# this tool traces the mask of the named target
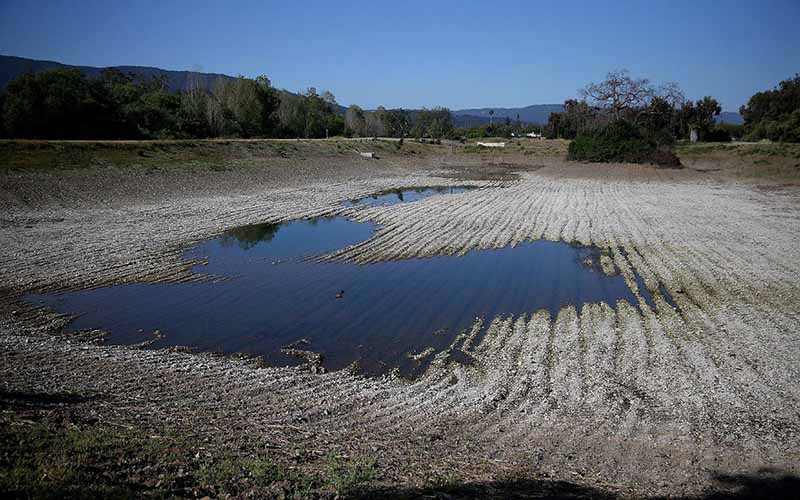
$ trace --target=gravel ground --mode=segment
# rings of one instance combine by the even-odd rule
[[[797,385],[800,355],[800,188],[765,188],[712,180],[700,173],[618,165],[591,166],[571,164],[550,158],[503,158],[502,164],[475,157],[453,156],[441,158],[368,160],[317,159],[277,161],[274,168],[181,176],[177,173],[141,175],[87,172],[72,175],[22,174],[0,176],[0,276],[0,381],[7,391],[53,392],[65,390],[101,396],[79,405],[102,420],[121,425],[170,426],[223,441],[257,434],[275,442],[275,453],[290,458],[300,447],[314,456],[332,449],[378,457],[384,485],[408,488],[440,477],[472,482],[490,481],[511,474],[570,481],[632,496],[697,494],[719,485],[712,480],[719,474],[759,474],[765,467],[796,475],[800,462],[800,389]],[[477,339],[478,326],[454,342],[454,354],[441,352],[421,379],[365,378],[349,371],[315,375],[301,368],[263,368],[250,361],[178,352],[118,347],[56,335],[67,319],[19,303],[20,294],[133,282],[199,279],[179,257],[186,246],[236,225],[322,215],[341,214],[382,224],[373,238],[330,257],[362,262],[462,253],[474,248],[511,246],[530,238],[595,244],[608,250],[604,267],[622,273],[641,301],[640,309],[623,302],[563,308],[554,319],[541,310],[519,317],[487,318],[488,334]],[[341,208],[337,202],[393,187],[468,182],[485,188],[386,207]],[[654,312],[642,300],[633,272],[640,274],[658,306]],[[666,302],[663,289],[673,297],[677,309]],[[456,361],[465,354],[475,361],[469,365]]]

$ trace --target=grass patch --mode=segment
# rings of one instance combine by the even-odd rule
[[[233,497],[264,498],[312,498],[351,494],[366,486],[377,477],[377,466],[373,459],[350,460],[331,454],[324,462],[320,473],[307,474],[284,466],[262,451],[267,448],[266,443],[249,443],[232,451],[208,450],[198,445],[201,440],[187,436],[170,435],[152,436],[134,429],[119,427],[108,428],[97,425],[28,420],[4,412],[0,417],[0,492],[9,498],[56,499],[66,498],[101,499]]]
[[[376,479],[377,475],[377,468],[376,461],[370,458],[358,460],[345,460],[335,455],[329,455],[326,470],[327,481],[334,491],[344,495],[348,495],[357,491]]]
[[[180,450],[184,449],[171,438],[145,439],[125,431],[85,428],[73,426],[56,430],[44,423],[12,419],[2,422],[0,432],[0,491],[7,492],[11,498],[90,498],[167,498],[180,489],[181,467],[171,465],[186,462]],[[163,464],[158,477],[146,475],[147,465],[156,462]]]
[[[676,151],[679,155],[696,156],[714,155],[720,153],[746,158],[756,156],[761,156],[773,158],[781,158],[800,159],[800,144],[780,143],[750,143],[746,144],[728,143],[682,143],[677,146]]]
[[[357,151],[374,151],[386,156],[405,156],[442,153],[443,146],[408,142],[399,150],[394,141],[351,141],[343,139],[315,140],[290,140],[266,139],[261,140],[175,140],[153,141],[48,141],[0,140],[0,172],[63,171],[98,169],[114,169],[152,171],[179,170],[183,171],[204,170],[227,170],[239,167],[257,167],[272,159],[298,159],[352,155],[357,158]]]
[[[710,167],[716,167],[716,169],[740,179],[753,179],[761,181],[800,182],[800,144],[780,143],[747,143],[743,144],[731,143],[682,143],[677,147],[676,152],[680,157],[699,165],[701,170]]]

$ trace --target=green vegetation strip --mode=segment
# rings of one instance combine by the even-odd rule
[[[438,151],[437,145],[409,143],[402,149],[398,149],[393,141],[372,140],[356,141],[338,139],[324,140],[265,140],[204,140],[150,141],[48,141],[0,140],[0,172],[60,171],[71,170],[104,169],[140,170],[145,172],[158,170],[205,171],[221,171],[244,167],[257,167],[279,159],[295,159],[300,160],[316,157],[358,157],[358,152],[364,150],[377,152],[379,156],[409,156]]]
[[[241,451],[234,452],[205,449],[200,439],[174,434],[151,435],[126,427],[112,427],[89,423],[65,423],[54,421],[22,418],[6,412],[0,415],[0,491],[12,498],[58,499],[63,498],[101,499],[199,497],[235,496],[297,498],[343,495],[353,492],[375,479],[377,469],[374,460],[350,460],[329,454],[319,474],[307,475],[278,464],[265,453],[268,443],[254,443],[246,448],[261,451],[250,456]]]

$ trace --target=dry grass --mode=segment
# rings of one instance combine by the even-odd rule
[[[800,144],[776,143],[700,143],[696,144],[681,144],[676,148],[676,152],[686,166],[695,170],[707,173],[716,177],[724,177],[757,182],[770,181],[785,182],[793,184],[800,184]]]
[[[62,206],[27,204],[9,196],[9,210],[0,221],[0,272],[7,290],[0,308],[0,378],[10,391],[33,387],[103,393],[109,399],[86,408],[103,418],[158,426],[169,420],[214,440],[237,440],[244,436],[266,436],[286,456],[298,448],[346,456],[377,456],[383,483],[406,488],[431,476],[479,481],[513,471],[592,484],[617,483],[636,491],[674,495],[706,487],[710,471],[737,473],[770,465],[798,472],[800,436],[797,334],[800,317],[799,190],[788,187],[780,196],[737,182],[707,182],[716,172],[662,171],[645,166],[572,164],[553,157],[529,158],[539,170],[500,166],[525,154],[487,153],[492,174],[518,170],[515,180],[483,181],[484,189],[389,207],[341,208],[339,201],[402,185],[442,184],[443,166],[376,172],[379,162],[365,161],[359,169],[333,170],[327,158],[322,169],[291,170],[278,161],[268,168],[275,177],[242,176],[224,192],[177,197],[161,184],[181,185],[199,176],[161,177],[156,193],[112,208],[98,197],[122,182],[119,172],[99,172],[83,190],[57,176],[33,176],[27,192],[63,190]],[[317,375],[290,368],[254,368],[236,360],[184,353],[89,345],[34,333],[57,332],[63,323],[41,310],[23,310],[16,296],[36,290],[91,287],[114,283],[190,279],[189,264],[181,258],[183,247],[236,225],[336,213],[383,224],[370,241],[342,253],[339,257],[362,262],[462,253],[474,248],[509,246],[532,238],[599,244],[635,291],[635,270],[656,299],[656,309],[604,303],[565,307],[554,317],[540,310],[516,317],[486,318],[487,331],[480,341],[469,331],[459,347],[476,359],[470,367],[459,364],[446,352],[437,355],[428,372],[416,381],[364,378],[344,371]],[[746,155],[720,148],[686,153],[705,162],[714,153],[741,158],[770,156],[757,148]],[[334,480],[343,485],[372,476],[368,462]],[[680,307],[674,310],[657,292],[663,285]],[[451,160],[465,163],[479,155],[455,154]],[[791,148],[776,150],[774,157],[790,157]],[[327,470],[342,471],[335,459]],[[274,180],[291,172],[294,179]]]
[[[542,156],[551,157],[555,156],[562,157],[566,157],[569,141],[560,139],[549,140],[529,139],[520,138],[514,139],[499,138],[486,138],[471,140],[464,147],[462,152],[471,154],[480,153],[485,154]],[[489,148],[478,146],[475,142],[506,142],[505,148]]]
[[[445,152],[445,147],[407,141],[403,148],[397,148],[395,141],[366,139],[356,140],[336,138],[327,140],[293,140],[271,139],[247,140],[191,140],[169,141],[50,141],[0,140],[0,172],[61,171],[95,169],[114,169],[138,171],[169,170],[193,171],[216,170],[226,170],[242,167],[257,167],[267,165],[269,161],[281,158],[299,159],[327,157],[345,158],[357,156],[360,151],[375,151],[379,157],[408,157]]]

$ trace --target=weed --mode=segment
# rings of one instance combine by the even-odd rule
[[[457,492],[463,483],[459,478],[459,477],[452,473],[449,473],[443,476],[437,475],[431,478],[426,481],[429,488],[434,489],[437,491],[447,494],[453,494]]]
[[[204,486],[223,486],[230,482],[240,474],[240,470],[237,463],[232,456],[226,456],[219,460],[203,463],[197,472],[197,478]]]
[[[355,151],[351,143],[333,139],[326,141],[301,140],[297,141],[266,139],[262,140],[190,140],[138,141],[46,141],[0,140],[0,172],[11,171],[52,170],[66,171],[111,169],[152,171],[159,170],[200,170],[205,169],[222,170],[221,165],[258,166],[272,158],[291,158],[299,160],[330,154],[347,154]],[[440,146],[413,144],[407,141],[402,150],[397,151],[397,142],[390,143],[374,142],[375,149],[403,155],[439,151]],[[387,149],[386,144],[393,144]]]
[[[256,485],[263,486],[267,486],[272,483],[277,481],[287,479],[287,474],[283,469],[270,459],[265,457],[262,457],[245,462],[244,468]]]
[[[375,460],[371,458],[367,458],[358,460],[345,460],[334,454],[328,455],[326,470],[326,476],[329,483],[339,494],[345,495],[354,491],[375,479],[377,475],[377,465]]]
[[[268,457],[247,458],[231,452],[220,452],[216,455],[200,459],[186,437],[171,436],[148,436],[132,429],[119,428],[109,429],[92,426],[70,426],[65,428],[45,421],[37,422],[8,418],[0,414],[0,492],[12,498],[113,498],[172,497],[193,492],[188,496],[274,496],[279,493],[287,498],[309,498],[323,483],[314,477],[287,470]],[[334,483],[344,488],[360,484],[366,475],[361,467],[344,464],[338,471]],[[253,447],[263,449],[258,442]]]

